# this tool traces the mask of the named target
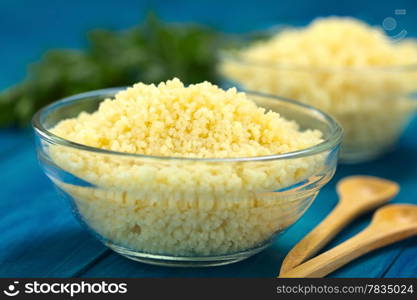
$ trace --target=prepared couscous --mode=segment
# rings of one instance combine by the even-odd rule
[[[306,180],[313,174],[319,174],[323,165],[323,155],[319,154],[291,160],[240,162],[203,161],[198,159],[249,157],[280,154],[312,147],[322,142],[322,133],[317,130],[301,130],[295,122],[282,118],[279,114],[257,106],[248,96],[233,89],[223,90],[207,82],[185,87],[177,78],[157,86],[139,83],[115,95],[114,99],[105,99],[94,113],[82,113],[77,117],[61,121],[50,130],[55,135],[83,145],[136,155],[115,155],[91,152],[52,144],[47,152],[56,165],[85,182],[76,186],[53,177],[54,182],[74,199],[78,210],[86,223],[111,243],[139,251],[157,254],[185,256],[217,255],[236,252],[252,248],[271,238],[276,232],[294,222],[305,208],[299,203],[316,196],[318,189],[289,194],[282,193],[279,198],[273,192]],[[191,158],[197,159],[170,159],[170,157]]]
[[[417,100],[409,98],[409,94],[417,90],[417,41],[409,38],[394,41],[379,28],[372,27],[363,22],[350,18],[329,17],[315,20],[308,27],[300,29],[283,29],[269,39],[255,43],[230,55],[226,55],[220,69],[224,76],[248,90],[261,91],[298,100],[318,108],[334,116],[341,124],[345,132],[342,150],[342,157],[351,155],[353,159],[382,152],[394,143],[411,115],[417,110]]]

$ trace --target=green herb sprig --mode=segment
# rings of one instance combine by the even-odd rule
[[[46,104],[66,96],[86,91],[108,87],[131,85],[139,81],[147,83],[158,82],[177,77],[187,84],[207,80],[213,82],[218,82],[215,69],[216,59],[216,52],[222,41],[221,35],[210,29],[197,25],[176,25],[163,23],[151,14],[143,24],[123,32],[117,32],[105,30],[95,30],[89,33],[88,38],[89,44],[86,50],[51,50],[47,52],[41,61],[32,65],[29,69],[27,77],[24,81],[0,93],[0,127],[13,126],[23,126],[27,125],[35,111]]]

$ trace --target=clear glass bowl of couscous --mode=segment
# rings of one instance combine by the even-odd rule
[[[242,39],[236,48],[222,53],[219,69],[227,84],[237,85],[244,89],[290,98],[308,104],[329,114],[339,122],[344,130],[344,139],[341,146],[340,161],[347,163],[358,163],[376,158],[393,148],[407,125],[417,111],[417,41],[413,39],[392,40],[380,29],[351,18],[330,17],[316,20],[306,27],[301,28],[283,27],[266,33],[261,41],[249,42]]]
[[[78,220],[109,248],[128,258],[146,263],[171,266],[210,266],[227,264],[242,260],[266,248],[278,234],[298,220],[314,199],[320,190],[331,178],[335,171],[342,131],[338,123],[324,113],[311,107],[281,98],[249,93],[244,96],[266,110],[279,113],[280,117],[297,122],[296,130],[307,136],[312,136],[319,132],[317,143],[312,146],[280,154],[238,157],[222,157],[222,147],[216,145],[220,157],[190,157],[137,154],[132,150],[116,151],[114,147],[123,147],[120,137],[114,137],[119,141],[107,149],[79,143],[87,139],[96,128],[90,130],[80,129],[80,123],[64,121],[91,118],[90,112],[103,119],[104,111],[109,112],[97,127],[104,126],[115,115],[113,106],[108,110],[104,106],[112,105],[112,98],[130,97],[123,89],[117,88],[89,92],[57,101],[38,112],[33,119],[39,160],[47,176],[51,179],[62,196],[69,201]],[[122,116],[108,126],[124,128],[118,134],[128,134]],[[68,128],[73,128],[77,138],[69,139],[61,137]],[[146,123],[151,133],[158,126]],[[110,129],[105,129],[99,138],[103,139]],[[156,153],[165,153],[163,149],[155,149]],[[105,145],[112,142],[95,140]],[[148,107],[153,114],[157,114],[157,110]],[[234,90],[227,95],[237,95]],[[182,122],[177,119],[175,127]],[[166,85],[180,85],[172,82]],[[230,129],[225,125],[224,132]],[[291,127],[295,124],[285,123]]]

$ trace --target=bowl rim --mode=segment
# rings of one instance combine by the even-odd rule
[[[90,97],[97,97],[102,96],[103,100],[112,97],[117,93],[128,87],[114,87],[90,91],[63,98],[43,107],[35,113],[32,119],[32,126],[35,132],[43,139],[53,144],[101,154],[115,155],[125,157],[148,159],[165,160],[190,161],[213,162],[238,162],[265,161],[300,158],[316,154],[333,149],[340,145],[343,137],[343,129],[337,121],[329,115],[318,109],[297,101],[279,96],[271,95],[254,91],[239,90],[249,95],[253,95],[272,99],[308,109],[328,124],[331,130],[330,135],[327,139],[316,145],[306,148],[281,154],[276,154],[260,156],[239,157],[209,158],[188,157],[168,156],[157,156],[141,154],[123,152],[99,148],[82,144],[65,139],[54,134],[43,126],[42,119],[50,112],[58,108],[84,99]]]

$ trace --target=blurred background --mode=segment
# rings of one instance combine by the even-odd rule
[[[397,33],[404,29],[412,36],[417,36],[417,2],[413,0],[400,0],[364,1],[358,0],[344,1],[322,0],[311,1],[307,0],[281,1],[268,0],[256,1],[231,0],[225,1],[197,0],[173,0],[169,1],[159,0],[148,1],[132,0],[90,0],[86,1],[80,0],[0,0],[0,61],[1,65],[0,80],[0,88],[4,89],[16,83],[24,78],[28,64],[39,59],[44,52],[52,48],[86,48],[86,34],[90,29],[101,28],[123,30],[141,23],[150,9],[163,20],[169,22],[187,22],[200,23],[221,31],[236,33],[265,28],[278,23],[293,24],[306,24],[316,17],[320,16],[337,15],[354,16],[376,25],[382,25],[383,20],[388,17],[395,17],[395,9],[407,9],[406,15],[396,17],[398,24]]]
[[[286,252],[326,215],[337,198],[334,184],[342,177],[354,174],[367,174],[389,178],[401,183],[402,193],[398,196],[399,201],[407,202],[416,200],[417,151],[416,125],[405,133],[396,151],[377,161],[359,165],[340,166],[333,181],[321,192],[319,197],[300,222],[293,227],[270,249],[244,262],[223,268],[190,271],[147,266],[128,261],[111,252],[79,227],[70,213],[57,198],[48,179],[42,173],[37,161],[31,130],[28,125],[33,113],[40,107],[59,98],[84,91],[107,87],[127,85],[137,81],[156,82],[177,76],[189,83],[207,79],[217,83],[219,79],[215,73],[216,50],[225,45],[225,37],[265,29],[278,24],[305,25],[317,17],[333,15],[355,17],[384,28],[387,34],[393,37],[400,36],[417,37],[417,0],[344,1],[324,0],[315,1],[303,0],[280,1],[272,0],[245,1],[241,0],[220,1],[206,0],[156,0],[152,1],[114,0],[0,0],[0,162],[2,182],[0,209],[0,276],[12,277],[45,276],[59,277],[76,276],[151,276],[231,277],[242,276],[270,277],[275,275]],[[413,239],[391,246],[355,262],[332,275],[338,277],[397,277],[416,276],[417,264],[417,241]],[[360,219],[348,230],[328,246],[331,247],[362,229],[369,221],[369,215]]]
[[[36,109],[65,95],[103,87],[125,85],[141,80],[148,82],[164,80],[178,75],[187,83],[206,79],[216,82],[217,78],[214,72],[215,50],[224,44],[223,35],[260,30],[279,24],[304,25],[316,17],[333,15],[357,17],[373,25],[384,27],[389,35],[417,36],[417,2],[413,0],[388,1],[334,1],[330,0],[310,1],[305,0],[287,1],[246,1],[172,0],[137,1],[129,0],[114,1],[108,0],[71,1],[59,0],[0,0],[0,92],[0,126],[5,127],[26,124]],[[30,82],[5,93],[5,90],[21,82],[28,77]],[[126,38],[126,33],[135,36],[146,36],[140,41]],[[47,55],[51,49],[66,49],[57,52]],[[43,63],[27,68],[41,59]],[[103,32],[95,29],[111,30]],[[190,24],[199,24],[197,28]],[[132,32],[139,26],[138,32]],[[81,50],[74,52],[67,49]]]

